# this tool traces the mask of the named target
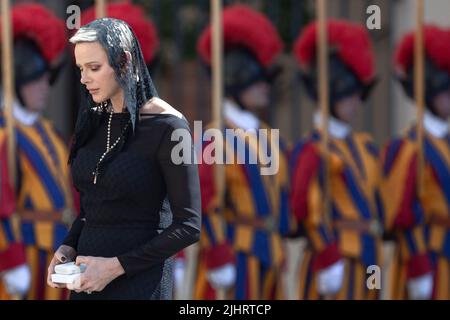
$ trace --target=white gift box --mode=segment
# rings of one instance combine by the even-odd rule
[[[86,268],[85,264],[76,265],[75,262],[71,262],[63,264],[59,264],[55,266],[55,273],[51,275],[51,279],[53,283],[70,284],[75,284],[80,278],[80,274],[84,272]]]
[[[81,273],[85,271],[86,265],[84,264],[76,265],[75,262],[70,262],[63,264],[59,264],[55,266],[55,273],[58,274],[66,275],[77,274]]]
[[[80,280],[80,273],[76,273],[78,274],[68,274],[70,275],[64,274],[52,274],[51,277],[53,283],[70,284],[75,284],[77,283],[75,282]]]

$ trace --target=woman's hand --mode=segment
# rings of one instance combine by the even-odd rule
[[[85,272],[81,274],[79,283],[75,285],[69,285],[66,287],[77,292],[100,292],[114,279],[125,273],[125,271],[117,258],[118,257],[109,258],[85,256],[78,256],[76,259],[76,265],[85,264],[86,266]]]
[[[68,262],[73,261],[76,255],[76,250],[73,248],[69,246],[65,245],[61,245],[56,251],[52,259],[48,268],[47,283],[50,286],[54,288],[65,288],[66,286],[65,284],[61,284],[53,283],[51,280],[51,274],[53,274],[55,265]]]

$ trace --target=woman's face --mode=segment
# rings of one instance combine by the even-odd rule
[[[115,79],[115,70],[110,66],[106,52],[99,42],[82,42],[75,45],[75,57],[77,66],[80,68],[81,74],[80,82],[85,85],[87,89],[96,103],[100,103],[109,99],[113,99],[117,95],[121,93],[122,89]]]
[[[439,94],[435,97],[433,102],[434,110],[439,117],[445,120],[449,119],[450,117],[450,89]]]
[[[344,98],[338,101],[335,105],[335,112],[337,116],[341,121],[351,124],[355,118],[361,104],[360,94],[356,93],[352,95]]]

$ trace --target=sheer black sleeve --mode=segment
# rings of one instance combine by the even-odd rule
[[[200,237],[201,221],[200,209],[201,205],[198,169],[194,161],[194,149],[191,134],[186,120],[172,117],[160,143],[157,155],[160,168],[162,172],[173,217],[172,224],[157,236],[142,246],[118,257],[121,264],[128,276],[135,274],[147,269],[153,265],[162,262],[186,247],[198,241]],[[179,141],[171,141],[172,133],[176,133],[183,133],[183,145],[190,151],[190,155],[184,154],[184,162],[179,164],[171,158],[172,150],[178,151]]]

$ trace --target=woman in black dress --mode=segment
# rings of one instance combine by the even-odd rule
[[[170,257],[199,239],[201,219],[200,214],[200,194],[197,167],[194,161],[193,145],[187,121],[180,113],[158,97],[143,59],[139,44],[133,32],[125,22],[115,19],[106,18],[96,20],[81,28],[71,39],[75,46],[75,58],[81,73],[81,82],[85,87],[88,107],[79,112],[69,163],[71,167],[74,183],[81,196],[81,210],[62,246],[58,248],[50,265],[48,284],[54,287],[64,287],[52,282],[50,276],[56,264],[76,260],[77,264],[86,263],[86,271],[82,274],[80,283],[72,288],[71,299],[170,299],[172,295],[172,270]],[[189,142],[190,149],[181,152],[182,163],[178,164],[177,153],[172,152],[179,142],[172,139],[172,133],[180,135]]]

